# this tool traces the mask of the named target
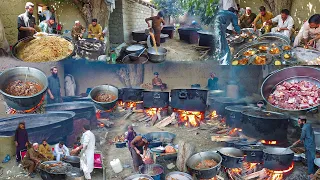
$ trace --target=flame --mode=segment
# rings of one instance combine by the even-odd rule
[[[197,127],[201,124],[200,123],[204,118],[204,113],[199,111],[191,111],[177,110],[177,111],[179,115],[179,120],[187,126]]]
[[[124,107],[125,105],[125,104],[122,100],[118,100],[118,106],[120,107]]]
[[[138,103],[134,102],[126,102],[126,107],[128,108],[132,108],[136,107],[136,104]]]
[[[237,132],[241,132],[242,130],[243,129],[235,128],[229,131],[230,136],[231,135],[236,133]]]
[[[39,104],[32,108],[28,110],[24,110],[22,111],[16,110],[12,108],[10,108],[10,111],[9,109],[8,114],[26,114],[35,112],[43,103],[45,99],[45,96],[43,96],[39,103]]]
[[[99,123],[99,127],[104,127],[105,125],[103,123]]]
[[[276,145],[277,143],[277,141],[263,140],[261,140],[261,143],[269,145]]]
[[[270,177],[270,180],[283,180],[284,174],[290,172],[294,167],[294,163],[292,163],[292,165],[287,169],[282,171],[278,171],[268,170],[268,173]]]
[[[145,112],[147,115],[152,117],[153,116],[157,114],[157,112],[161,110],[161,108],[148,108],[150,109],[146,109]]]
[[[214,111],[210,114],[211,118],[214,118],[218,117],[217,113],[218,112]]]
[[[217,180],[219,178],[216,177],[214,177],[210,179],[199,179],[202,180]]]

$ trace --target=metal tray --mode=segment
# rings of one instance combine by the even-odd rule
[[[249,63],[253,65],[268,65],[272,63],[273,61],[273,59],[271,55],[266,53],[259,53],[261,54],[256,54],[251,57],[250,56],[250,60]],[[266,63],[264,64],[255,64],[255,58],[258,56],[266,56],[267,58]]]

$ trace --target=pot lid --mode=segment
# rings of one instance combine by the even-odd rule
[[[294,155],[294,152],[289,148],[272,147],[271,147],[264,149],[263,152],[268,154],[277,155],[290,155],[290,154]]]
[[[243,111],[242,114],[245,115],[249,116],[250,117],[260,118],[267,119],[289,119],[287,118],[289,117],[284,114],[275,112],[259,110],[260,109],[250,109],[252,110]]]
[[[251,106],[237,105],[233,105],[235,106],[228,106],[224,109],[235,112],[241,112],[253,109],[258,109],[257,107]]]
[[[125,49],[128,51],[132,52],[141,50],[145,47],[141,45],[132,45],[130,46],[129,46]]]

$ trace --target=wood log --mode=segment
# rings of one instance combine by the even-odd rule
[[[135,113],[143,113],[145,111],[142,109],[137,109],[139,110],[135,109],[132,111]]]
[[[238,140],[241,138],[237,137],[223,136],[211,136],[211,141],[218,142],[222,142],[234,140]]]
[[[257,178],[261,176],[261,177],[266,174],[266,173],[265,169],[262,169],[262,170],[252,173],[248,175],[244,176],[244,180],[256,179]]]
[[[182,172],[186,172],[187,170],[186,163],[190,156],[191,157],[195,152],[195,146],[192,144],[188,143],[184,141],[179,141],[178,146],[179,147],[178,152],[176,164],[176,167]]]
[[[161,128],[161,127],[165,127],[170,124],[175,120],[175,113],[173,112],[171,116],[167,117],[156,124],[155,126]]]
[[[130,109],[129,111],[124,117],[125,120],[130,117],[133,113],[132,109],[131,111]]]
[[[157,115],[153,115],[151,119],[151,125],[154,126],[154,125],[158,119],[158,116]]]

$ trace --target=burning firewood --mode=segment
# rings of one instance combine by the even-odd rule
[[[171,114],[172,115],[162,120],[155,125],[156,127],[161,128],[165,127],[172,123],[175,119],[176,114],[174,112]]]
[[[235,140],[239,140],[241,138],[237,137],[225,136],[215,135],[217,136],[211,136],[211,140],[215,142],[223,142]]]
[[[158,116],[157,115],[153,115],[151,119],[151,125],[154,126],[154,125],[158,119]]]
[[[248,175],[244,176],[244,180],[249,180],[259,178],[260,179],[264,177],[267,173],[265,169],[263,169],[261,170]]]

